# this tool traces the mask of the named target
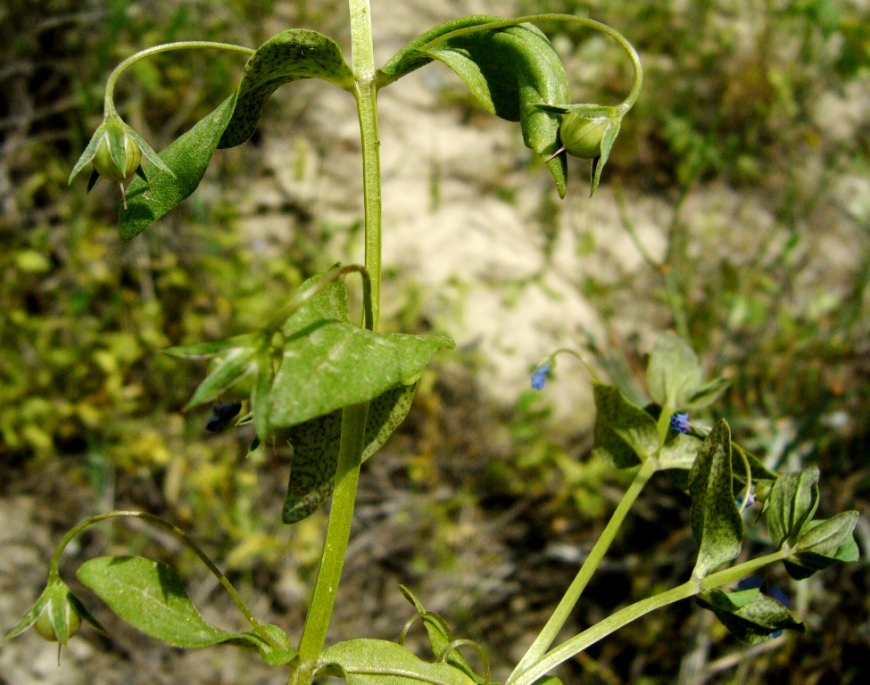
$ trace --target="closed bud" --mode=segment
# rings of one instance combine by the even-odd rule
[[[560,128],[561,148],[573,156],[584,159],[594,159],[602,155],[602,141],[605,133],[612,120],[608,117],[583,117],[572,112],[568,112],[562,118]]]
[[[12,638],[31,627],[45,640],[59,643],[60,646],[65,646],[73,635],[77,633],[84,619],[100,631],[106,632],[76,596],[71,592],[66,584],[56,575],[52,574],[46,587],[34,606],[12,631],[7,634],[6,639]]]
[[[64,645],[78,630],[81,624],[81,617],[79,610],[80,603],[65,586],[58,586],[43,608],[33,626],[36,632],[44,639],[51,642],[59,642]]]
[[[102,176],[113,181],[121,183],[132,177],[139,167],[141,160],[141,150],[131,135],[124,129],[123,125],[115,126],[109,124],[103,133],[96,152],[92,162],[95,170]]]

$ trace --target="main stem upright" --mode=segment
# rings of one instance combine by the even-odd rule
[[[343,411],[341,439],[334,492],[320,568],[299,648],[300,664],[290,676],[290,685],[310,685],[317,667],[317,662],[323,650],[349,540],[364,441],[368,403],[347,406]],[[368,324],[373,331],[378,327],[380,304],[381,258],[381,186],[376,86],[369,0],[349,0],[352,43],[352,63],[355,85],[354,93],[357,103],[361,133],[363,165],[365,226],[365,265],[371,280],[371,318]]]

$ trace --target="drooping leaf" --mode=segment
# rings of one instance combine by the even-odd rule
[[[444,23],[433,28],[417,37],[402,48],[382,67],[376,73],[378,88],[383,88],[404,76],[430,63],[434,58],[425,53],[425,49],[435,41],[455,31],[475,26],[481,26],[498,21],[505,21],[499,17],[483,15],[469,15]]]
[[[702,578],[740,554],[743,535],[743,522],[733,493],[731,444],[729,427],[724,420],[719,420],[702,445],[689,476],[689,490],[691,497],[691,523],[694,537],[700,549],[693,577]]]
[[[276,627],[269,628],[269,641],[252,632],[233,633],[219,629],[204,621],[187,595],[180,577],[175,569],[163,563],[142,557],[120,556],[105,556],[91,559],[80,566],[77,572],[78,579],[97,594],[118,616],[137,629],[172,646],[193,648],[225,643],[257,651],[275,662],[286,663],[296,656],[287,637]]]
[[[616,387],[593,382],[593,391],[597,413],[594,431],[595,446],[594,451],[603,458],[608,458],[619,468],[628,468],[637,465],[658,451],[660,443],[655,419],[641,408],[628,402]]]
[[[506,26],[506,20],[498,17],[468,17],[461,25],[451,22],[428,32],[404,48],[378,73],[381,84],[386,84],[433,59],[442,62],[460,77],[484,109],[508,121],[520,121],[525,145],[546,159],[556,151],[560,117],[538,106],[565,103],[570,100],[567,78],[561,62],[544,34],[533,25],[518,21]],[[566,170],[565,154],[559,154],[546,162],[561,196],[565,196]],[[498,28],[469,30],[491,24]]]
[[[783,604],[761,592],[758,588],[733,592],[726,592],[718,588],[705,592],[695,598],[698,604],[712,611],[733,635],[742,641],[753,644],[769,638],[774,633],[786,629],[804,632],[805,628],[802,622],[796,620]]]
[[[811,520],[817,508],[819,500],[818,482],[820,475],[818,467],[813,466],[799,473],[782,475],[774,483],[767,503],[766,514],[767,527],[773,544],[778,548],[787,540],[794,542],[806,523]]]
[[[372,639],[355,639],[336,644],[323,651],[320,660],[324,665],[319,674],[344,678],[348,685],[476,685],[476,681],[448,663],[430,663],[422,660],[402,646],[389,641]]]
[[[309,516],[326,501],[333,491],[339,451],[341,433],[342,409],[297,425],[281,433],[277,439],[290,442],[294,448],[288,490],[282,512],[282,521],[288,524],[297,522]],[[368,411],[365,435],[365,446],[362,456],[363,462],[377,451],[404,419],[411,407],[416,385],[408,385],[390,389],[372,401]]]
[[[433,655],[441,655],[454,639],[445,624],[438,620],[430,620],[426,615],[430,613],[425,608],[407,587],[400,585],[400,591],[423,617],[422,621],[427,633]],[[480,685],[485,681],[476,674],[458,650],[452,650],[447,657],[446,661],[472,678]]]
[[[220,138],[232,116],[237,101],[234,93],[218,107],[160,153],[159,157],[175,176],[169,175],[148,160],[142,165],[148,180],[147,184],[142,178],[135,179],[126,191],[127,207],[120,210],[120,236],[125,241],[131,240],[151,224],[175,207],[194,191],[202,179]]]
[[[217,147],[224,149],[238,145],[250,138],[256,128],[263,105],[276,89],[282,85],[306,78],[320,78],[348,90],[353,87],[353,72],[345,62],[340,48],[332,39],[322,33],[305,29],[290,29],[278,34],[261,45],[248,62],[237,92],[238,101],[233,115]]]

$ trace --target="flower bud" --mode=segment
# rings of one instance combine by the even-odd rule
[[[141,150],[135,141],[122,126],[114,127],[109,125],[103,133],[95,155],[92,162],[95,170],[102,176],[118,183],[125,181],[134,175],[141,162]]]
[[[32,626],[38,634],[46,640],[65,646],[69,640],[79,629],[83,619],[102,632],[107,632],[57,575],[52,574],[46,587],[36,603],[15,628],[7,634],[6,639],[14,637]]]
[[[603,137],[611,121],[609,117],[583,117],[572,112],[568,112],[563,116],[560,127],[561,148],[573,156],[584,159],[594,159],[601,156],[602,152],[601,146]]]
[[[81,617],[74,596],[67,590],[51,597],[42,610],[33,626],[36,632],[44,639],[51,642],[59,642],[64,645],[78,630],[81,624]]]

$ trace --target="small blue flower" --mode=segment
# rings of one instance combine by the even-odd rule
[[[548,362],[538,367],[533,374],[531,380],[531,387],[536,390],[541,390],[545,387],[547,379],[551,371],[551,366]]]
[[[745,495],[741,494],[736,500],[736,504],[738,508],[747,508],[753,506],[757,500],[754,488],[750,488],[749,494]],[[745,498],[745,504],[743,503]]]
[[[691,426],[689,422],[689,413],[676,413],[671,416],[670,423],[670,428],[678,433],[685,434],[691,430]]]

